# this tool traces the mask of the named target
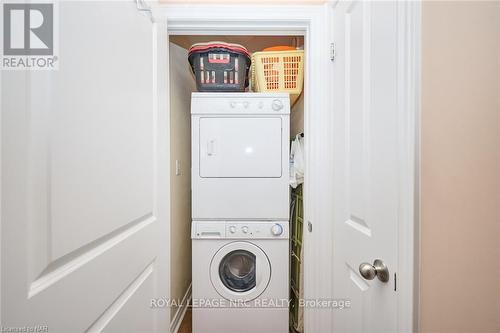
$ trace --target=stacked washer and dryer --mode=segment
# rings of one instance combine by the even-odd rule
[[[192,127],[192,265],[193,333],[216,332],[288,332],[289,254],[289,124],[290,108],[289,95],[281,93],[193,93],[191,105]]]

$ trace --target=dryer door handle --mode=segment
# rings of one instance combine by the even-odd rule
[[[207,144],[207,155],[210,156],[214,156],[215,154],[215,139],[210,139]]]

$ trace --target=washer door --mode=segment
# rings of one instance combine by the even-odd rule
[[[269,260],[263,251],[257,246],[248,242],[234,242],[226,245],[219,250],[215,255],[212,260],[210,268],[210,276],[212,284],[218,293],[227,300],[250,301],[261,295],[268,286],[271,276],[271,269]]]

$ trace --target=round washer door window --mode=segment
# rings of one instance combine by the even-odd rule
[[[229,289],[236,292],[245,292],[253,289],[256,285],[256,256],[247,250],[238,249],[226,254],[219,265],[219,276],[223,284]]]
[[[257,246],[248,242],[234,242],[226,245],[219,250],[214,257],[211,264],[211,277],[212,283],[217,292],[223,297],[229,300],[235,299],[239,300],[250,301],[258,297],[266,288],[269,283],[271,271],[269,260],[263,251]]]

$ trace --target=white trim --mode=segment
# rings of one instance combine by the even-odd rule
[[[305,89],[304,100],[305,111],[304,115],[305,149],[304,216],[303,250],[304,262],[303,268],[304,294],[304,299],[324,299],[333,297],[333,268],[332,255],[333,251],[331,213],[333,198],[325,194],[323,190],[325,186],[332,186],[324,182],[333,167],[333,155],[324,153],[331,150],[333,139],[331,128],[333,113],[331,112],[330,99],[331,93],[328,76],[326,72],[331,63],[330,56],[330,44],[328,26],[328,13],[323,5],[318,16],[312,19],[306,37]],[[333,325],[333,317],[331,312],[323,309],[305,307],[304,312],[304,332],[331,332]],[[308,231],[307,226],[310,222],[312,226],[312,232]]]
[[[170,332],[173,333],[177,333],[181,325],[186,313],[189,306],[189,303],[191,299],[192,291],[192,284],[190,284],[187,289],[185,293],[181,302],[181,306],[178,308],[170,325]]]
[[[154,87],[156,91],[154,105],[157,114],[156,147],[158,150],[156,154],[157,160],[155,165],[163,167],[155,170],[156,187],[157,195],[161,203],[155,202],[156,211],[161,233],[165,237],[165,241],[161,243],[163,256],[157,257],[158,264],[155,268],[159,271],[156,276],[164,277],[164,284],[156,281],[157,286],[166,287],[156,291],[156,294],[162,297],[170,298],[170,255],[171,251],[170,246],[170,141],[170,117],[168,111],[169,97],[165,92],[169,92],[169,83],[167,79],[169,68],[168,55],[169,57],[169,50],[167,42],[167,26],[165,20],[159,19],[154,21],[152,25],[153,31],[153,43],[154,47],[153,54],[154,59],[153,64],[153,75]],[[161,327],[169,328],[170,320],[170,308],[165,308],[155,312],[155,320],[161,323]]]
[[[3,203],[2,197],[3,191],[3,168],[2,170],[3,162],[3,157],[2,140],[3,136],[2,129],[3,128],[2,123],[3,116],[0,115],[0,249],[3,249],[2,244],[2,237],[3,221],[2,217],[3,215],[2,211]],[[3,284],[2,280],[3,272],[2,274],[4,261],[3,260],[3,256],[0,255],[0,300],[3,299],[2,296]],[[0,111],[2,115],[4,114],[2,109],[3,103],[2,104],[3,92],[3,88],[2,84],[3,78],[3,71],[0,71]],[[2,312],[3,314],[2,305],[3,302],[0,302],[0,323],[3,323],[2,318]]]
[[[418,291],[419,253],[418,249],[419,235],[419,178],[419,150],[420,84],[420,61],[421,51],[420,47],[421,17],[421,1],[416,1],[398,2],[398,34],[399,51],[398,60],[399,100],[400,110],[404,111],[400,120],[400,172],[401,182],[400,193],[401,203],[399,215],[400,223],[399,227],[398,262],[398,332],[418,332]]]

